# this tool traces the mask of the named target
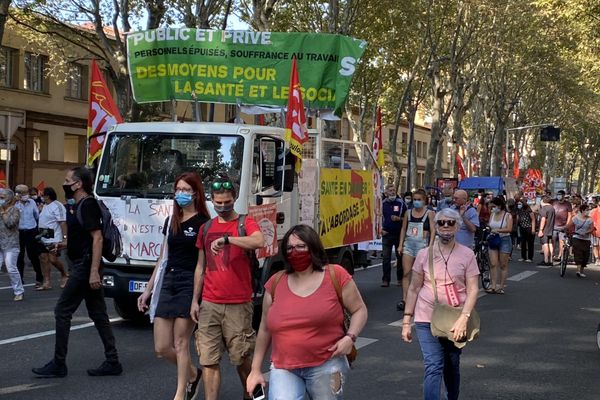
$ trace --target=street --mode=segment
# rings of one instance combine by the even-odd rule
[[[564,279],[559,277],[558,267],[544,267],[513,261],[510,267],[508,287],[505,295],[489,295],[482,292],[477,307],[483,325],[480,338],[466,346],[461,361],[462,386],[461,399],[553,399],[597,400],[600,396],[597,379],[600,374],[600,351],[596,345],[596,329],[600,319],[600,267],[589,267],[586,279],[576,279],[574,266],[570,266]],[[43,365],[51,359],[54,345],[54,330],[53,308],[60,292],[57,273],[53,270],[55,282],[52,291],[35,292],[32,286],[26,286],[25,301],[14,304],[6,273],[0,274],[0,307],[2,318],[0,334],[0,397],[7,400],[28,399],[171,399],[175,389],[175,368],[154,356],[151,326],[138,326],[118,318],[109,299],[108,303],[124,373],[118,377],[88,377],[85,369],[98,366],[103,360],[102,346],[83,304],[74,317],[68,357],[69,375],[62,379],[36,379],[31,372],[31,367]],[[400,338],[401,314],[394,309],[401,292],[393,281],[390,288],[380,288],[381,262],[373,259],[373,265],[366,269],[357,270],[354,277],[369,308],[369,321],[357,343],[360,347],[357,363],[347,379],[345,399],[420,399],[423,368],[418,342],[415,338],[412,344],[403,343]],[[234,370],[224,357],[221,399],[241,399],[240,385]],[[31,266],[27,267],[26,283],[32,283]]]

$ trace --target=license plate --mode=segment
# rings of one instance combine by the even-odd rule
[[[129,292],[142,293],[146,288],[149,282],[145,281],[135,281],[131,280],[130,282],[129,280]]]

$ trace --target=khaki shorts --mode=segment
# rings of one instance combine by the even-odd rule
[[[256,337],[255,332],[252,327],[253,307],[253,302],[238,304],[219,304],[203,301],[201,304],[196,335],[196,345],[200,358],[200,364],[204,366],[218,365],[225,350],[229,353],[229,357],[234,367],[242,364],[246,358],[250,357],[254,349]]]

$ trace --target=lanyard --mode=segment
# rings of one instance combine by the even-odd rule
[[[454,242],[452,248],[449,253],[447,258],[444,257],[444,256],[440,245],[438,241],[438,247],[440,254],[441,258],[442,258],[445,265],[445,274],[449,276],[450,276],[450,280],[452,281],[452,279],[448,271],[448,263],[455,247],[456,243],[457,242]]]

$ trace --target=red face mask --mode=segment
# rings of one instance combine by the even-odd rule
[[[311,255],[309,251],[300,252],[294,249],[287,256],[288,261],[294,270],[298,272],[301,272],[307,269],[311,265],[312,259]]]

